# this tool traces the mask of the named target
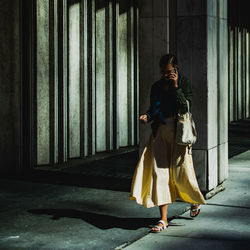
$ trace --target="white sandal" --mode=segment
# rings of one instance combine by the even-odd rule
[[[199,214],[201,209],[201,205],[199,204],[197,208],[193,208],[192,210],[192,206],[197,206],[197,204],[191,204],[190,215],[191,217],[195,217]],[[197,213],[193,216],[191,215],[193,211],[194,212],[197,211],[198,209],[198,213]]]
[[[167,227],[168,229],[168,224],[164,223],[166,222],[162,220],[160,220],[159,219],[158,224],[161,223],[164,225],[162,226],[155,225],[153,228],[155,227],[159,229],[157,230],[152,230],[151,228],[151,232],[156,233],[158,233],[164,231]]]

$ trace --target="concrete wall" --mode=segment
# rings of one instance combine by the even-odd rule
[[[20,34],[19,23],[19,0],[14,0],[12,1],[4,0],[0,2],[0,35],[1,39],[0,46],[0,115],[1,119],[0,126],[0,154],[1,160],[0,167],[0,171],[7,171],[11,172],[19,170],[20,156],[20,132],[21,128],[20,119],[20,50],[20,42],[19,38]]]
[[[138,72],[137,25],[138,15],[135,2],[122,0],[114,2],[98,0],[89,1],[85,0],[79,1],[38,0],[36,4],[36,32],[35,37],[37,61],[35,85],[36,84],[35,108],[36,118],[35,124],[36,158],[36,165],[45,165],[65,162],[72,158],[86,157],[101,152],[117,149],[121,147],[138,145],[138,106],[137,102],[138,96]]]

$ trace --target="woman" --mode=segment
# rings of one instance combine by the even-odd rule
[[[156,225],[152,228],[152,232],[160,232],[168,227],[167,214],[168,204],[172,203],[178,198],[191,204],[190,216],[194,217],[198,215],[202,204],[207,204],[199,188],[193,165],[191,145],[187,146],[175,143],[175,136],[177,117],[178,112],[183,114],[188,111],[187,102],[188,100],[191,112],[192,102],[192,88],[189,79],[181,75],[178,69],[176,56],[169,54],[162,56],[159,63],[161,75],[160,79],[151,86],[150,99],[150,108],[139,118],[142,123],[147,123],[151,121],[152,132],[136,167],[131,186],[130,199],[148,208],[156,206],[159,206],[160,210],[161,218]]]

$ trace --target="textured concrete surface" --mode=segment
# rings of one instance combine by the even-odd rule
[[[241,121],[231,122],[229,125],[228,134],[229,132],[229,143],[228,148],[229,158],[244,152],[250,149],[250,119],[246,119]]]
[[[229,177],[224,183],[225,190],[217,194],[207,201],[207,205],[203,205],[199,216],[195,218],[191,218],[188,211],[170,222],[167,230],[158,234],[149,234],[125,248],[129,250],[164,249],[201,249],[205,250],[210,249],[216,250],[217,249],[224,250],[249,249],[250,239],[250,195],[248,191],[250,186],[250,150],[246,152],[234,157],[229,160]]]
[[[0,185],[0,195],[1,201],[0,212],[1,216],[0,231],[0,249],[112,249],[129,244],[148,233],[151,225],[157,221],[160,215],[158,207],[150,208],[145,208],[134,201],[129,200],[129,194],[132,175],[137,161],[138,151],[131,153],[125,154],[94,162],[87,165],[77,166],[65,169],[60,172],[54,172],[42,170],[36,170],[22,177],[15,177],[1,176]],[[188,203],[177,201],[169,206],[168,220],[182,213],[189,207]]]

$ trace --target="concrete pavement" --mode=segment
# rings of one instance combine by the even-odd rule
[[[200,214],[195,219],[189,216],[189,210],[169,222],[169,228],[165,231],[157,234],[151,233],[124,248],[127,250],[156,249],[173,250],[183,249],[192,250],[196,249],[209,250],[235,250],[239,249],[241,250],[250,249],[250,163],[250,150],[241,154],[229,159],[229,178],[222,184],[226,189],[207,200],[207,205],[202,205]]]
[[[137,162],[138,152],[133,152],[95,161],[87,165],[81,165],[64,169],[60,172],[37,170],[23,177],[1,176],[0,181],[0,195],[1,199],[0,214],[0,249],[26,249],[44,249],[48,250],[63,249],[75,250],[82,249],[113,249],[129,244],[148,233],[148,225],[153,223],[159,218],[159,211],[158,207],[148,209],[129,199],[130,184],[133,172]],[[169,216],[174,217],[187,209],[188,205],[181,201],[170,205]]]

